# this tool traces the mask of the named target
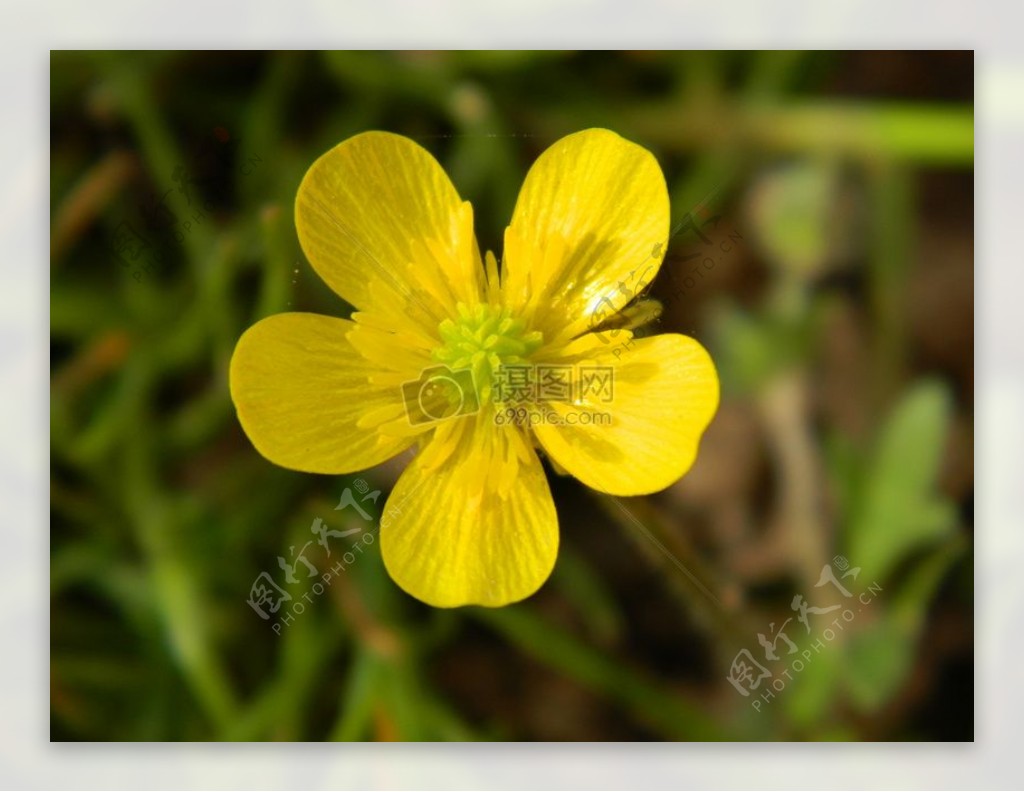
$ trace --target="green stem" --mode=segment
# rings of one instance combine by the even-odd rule
[[[564,673],[571,679],[620,703],[640,721],[671,740],[722,740],[727,738],[720,726],[703,712],[700,706],[689,701],[680,694],[655,683],[644,676],[567,635],[525,606],[520,605],[497,609],[472,609],[472,616],[492,628],[532,657]]]
[[[671,151],[705,151],[711,146],[799,155],[817,152],[842,155],[866,161],[888,160],[923,166],[972,166],[974,158],[974,121],[972,109],[957,105],[901,104],[807,101],[773,105],[757,102],[734,102],[695,106],[683,103],[666,108],[662,103],[636,103],[615,109],[615,118],[591,117],[588,122],[612,124],[626,133]],[[577,128],[580,109],[563,107],[561,111],[532,119],[545,136],[556,137],[568,128]]]
[[[871,170],[872,184],[870,204],[872,208],[869,264],[870,304],[874,318],[875,374],[876,392],[872,394],[873,401],[881,409],[898,390],[905,372],[908,345],[906,316],[908,279],[912,257],[913,194],[911,176],[905,169],[894,164],[887,164]]]

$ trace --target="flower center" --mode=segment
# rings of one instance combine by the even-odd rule
[[[486,304],[478,304],[471,308],[461,302],[457,306],[458,318],[443,320],[437,328],[444,343],[433,351],[434,358],[450,367],[453,371],[470,370],[481,406],[491,401],[494,387],[503,366],[526,365],[528,356],[542,345],[543,337],[540,331],[526,332],[524,320],[511,317],[508,309]]]

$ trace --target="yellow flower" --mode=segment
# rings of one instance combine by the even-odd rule
[[[489,252],[483,260],[474,236],[472,206],[461,199],[441,167],[427,151],[406,137],[380,132],[362,133],[337,145],[311,165],[298,191],[295,218],[301,245],[320,278],[357,309],[351,320],[291,312],[264,319],[242,334],[230,364],[231,393],[241,424],[259,453],[280,466],[313,473],[343,475],[376,465],[415,445],[420,450],[397,482],[381,516],[381,552],[390,576],[407,592],[432,606],[505,605],[535,593],[553,569],[558,547],[557,515],[537,450],[542,449],[555,465],[598,491],[626,496],[652,493],[678,480],[693,464],[699,441],[718,405],[718,378],[708,354],[695,340],[674,333],[636,339],[613,315],[658,272],[668,240],[669,204],[664,177],[651,153],[605,129],[570,134],[544,152],[529,171],[505,235],[502,265]],[[571,398],[545,402],[532,390],[515,412],[499,378],[516,367],[530,375],[545,365],[570,374]],[[611,373],[606,388],[587,387],[585,371]]]

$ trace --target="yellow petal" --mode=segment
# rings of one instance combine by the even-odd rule
[[[656,159],[646,150],[605,129],[590,129],[564,137],[546,150],[531,167],[518,199],[511,224],[506,234],[503,284],[510,305],[522,311],[537,310],[534,327],[543,331],[548,339],[567,329],[569,338],[607,314],[623,307],[632,296],[652,281],[662,263],[669,230],[669,202],[665,180]]]
[[[394,581],[415,598],[439,608],[473,604],[496,607],[523,599],[536,591],[550,575],[558,550],[557,515],[541,463],[519,430],[494,426],[491,415],[455,419],[447,442],[435,438],[400,477],[385,507],[381,522],[381,551],[385,565]],[[432,449],[435,443],[451,445],[438,453]]]
[[[708,353],[695,340],[681,335],[667,334],[633,341],[631,347],[610,347],[579,365],[612,366],[612,394],[592,392],[581,404],[550,404],[556,415],[574,425],[537,424],[533,430],[550,457],[586,485],[607,493],[625,496],[648,494],[667,487],[686,473],[696,457],[699,440],[717,409],[719,394],[718,377]],[[610,424],[602,424],[599,415],[609,415]],[[619,349],[620,357],[616,358],[613,349]]]
[[[432,327],[452,312],[457,301],[472,302],[482,294],[482,264],[472,229],[472,208],[462,201],[447,176],[432,155],[408,138],[385,132],[368,132],[347,139],[317,159],[305,175],[296,198],[296,227],[301,244],[314,269],[334,291],[360,310],[400,319],[409,315]]]
[[[404,415],[400,387],[373,387],[368,380],[376,369],[352,347],[346,337],[355,324],[346,320],[306,313],[288,313],[267,317],[248,329],[238,341],[230,365],[230,390],[242,427],[258,451],[267,459],[280,466],[311,473],[337,474],[360,471],[390,458],[414,443],[414,437],[395,437],[356,424],[384,412],[394,419]]]

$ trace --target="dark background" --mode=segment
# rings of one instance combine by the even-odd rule
[[[758,52],[54,53],[51,65],[51,737],[57,740],[692,740],[971,740],[973,732],[973,59],[971,52]],[[611,501],[549,471],[564,537],[556,571],[537,595],[508,609],[433,610],[409,598],[388,579],[373,543],[279,635],[246,604],[252,582],[264,570],[281,580],[276,559],[307,540],[312,519],[341,522],[335,503],[358,480],[387,494],[404,460],[351,477],[310,476],[276,468],[257,454],[238,426],[227,390],[227,364],[238,335],[259,318],[291,309],[346,316],[350,310],[312,272],[298,247],[291,213],[298,182],[315,157],[353,133],[378,128],[414,137],[438,158],[475,211],[481,247],[497,250],[525,172],[537,155],[565,133],[603,125],[652,150],[666,173],[677,223],[692,213],[701,225],[676,235],[652,294],[666,306],[656,330],[689,333],[711,350],[722,379],[723,400],[691,473],[663,493],[626,502],[643,529]],[[794,595],[823,608],[844,600],[834,587],[815,587],[824,566],[861,570],[841,583],[869,599],[830,641],[822,632],[840,612],[810,617],[810,632],[795,620]],[[773,674],[749,697],[727,681],[736,653],[745,649]],[[756,636],[792,618],[785,629],[798,651],[767,662]],[[285,586],[299,602],[308,585]]]

